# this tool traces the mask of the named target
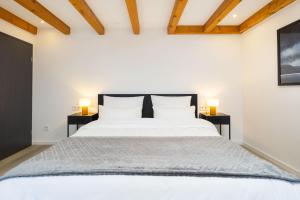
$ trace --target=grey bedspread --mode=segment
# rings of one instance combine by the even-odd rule
[[[90,137],[88,138],[69,138],[59,142],[45,151],[26,161],[10,171],[0,178],[2,181],[6,179],[22,177],[56,176],[79,175],[129,175],[174,176],[196,176],[203,177],[207,176],[218,177],[257,178],[276,179],[283,180],[294,183],[300,183],[298,178],[257,157],[238,145],[219,137],[177,137],[160,138],[126,137],[96,138]]]

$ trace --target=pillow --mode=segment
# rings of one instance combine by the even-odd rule
[[[138,108],[142,111],[143,103],[144,96],[132,97],[113,97],[104,95],[104,106],[108,107],[119,108]]]
[[[195,119],[195,106],[189,106],[191,107],[183,108],[176,108],[158,107],[153,107],[154,113],[154,118],[159,119],[163,119],[168,120],[177,119],[184,120]]]
[[[186,107],[184,108],[190,107],[191,101],[191,96],[181,96],[171,97],[161,96],[151,95],[152,102],[153,106],[157,107],[157,106],[161,107],[182,108]]]
[[[115,108],[99,105],[99,117],[100,119],[117,120],[127,120],[138,119],[142,117],[142,113],[140,108]]]

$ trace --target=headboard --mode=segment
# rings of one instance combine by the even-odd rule
[[[152,106],[151,95],[168,96],[191,96],[191,106],[195,106],[195,116],[197,119],[198,113],[198,105],[197,94],[99,94],[98,97],[98,105],[102,105],[104,104],[104,100],[103,96],[106,95],[106,96],[119,97],[131,97],[140,96],[144,96],[143,108],[142,113],[142,117],[145,118],[153,118],[153,111]]]

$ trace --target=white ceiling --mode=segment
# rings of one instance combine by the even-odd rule
[[[130,22],[127,11],[125,0],[87,0],[87,2],[103,24],[104,24],[106,30],[122,28],[131,28]],[[171,14],[175,0],[137,0],[138,9],[141,29],[150,28],[159,28],[166,29],[168,24],[169,18]],[[222,2],[224,0],[189,0],[179,23],[183,25],[203,25]],[[92,29],[82,17],[67,0],[39,0],[40,3],[46,7],[58,17],[71,27],[71,29]],[[238,25],[270,1],[271,0],[244,0],[220,23],[223,25]],[[46,23],[42,24],[41,19],[30,12],[21,6],[13,0],[0,0],[0,6],[6,9],[40,28],[51,28],[51,26]],[[233,14],[237,14],[237,18],[233,18]]]

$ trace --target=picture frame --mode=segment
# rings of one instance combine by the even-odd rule
[[[300,20],[299,20],[277,30],[277,34],[278,58],[278,86],[293,85],[300,85]]]

